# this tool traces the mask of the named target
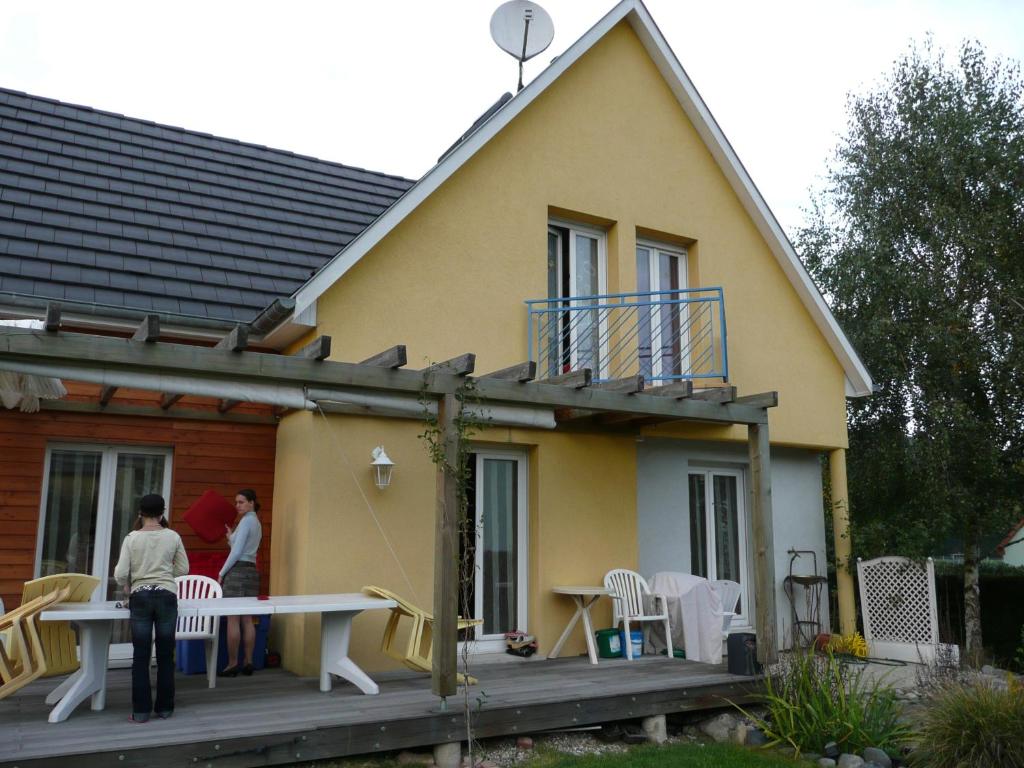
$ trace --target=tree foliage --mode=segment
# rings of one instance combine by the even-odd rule
[[[816,196],[809,223],[796,238],[808,266],[880,389],[874,396],[849,402],[849,471],[855,555],[899,554],[930,555],[950,535],[971,542],[981,533],[997,533],[1021,512],[1024,487],[1024,87],[1017,66],[987,58],[981,45],[965,42],[954,62],[928,42],[909,51],[874,90],[848,99],[849,122],[822,191]]]

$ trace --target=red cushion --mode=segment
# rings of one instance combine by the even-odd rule
[[[208,543],[212,543],[222,540],[226,534],[225,525],[230,525],[234,521],[236,514],[234,507],[222,496],[214,490],[207,490],[197,501],[190,506],[183,516],[184,521],[189,524],[199,537]]]

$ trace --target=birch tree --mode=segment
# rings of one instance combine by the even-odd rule
[[[1024,89],[1017,65],[988,58],[979,43],[964,43],[955,57],[948,57],[929,42],[911,48],[876,88],[848,100],[848,122],[822,191],[816,196],[809,224],[796,237],[808,266],[879,386],[876,396],[849,402],[850,476],[854,548],[862,554],[932,555],[938,543],[951,534],[964,543],[966,657],[977,661],[982,647],[978,574],[981,534],[999,532],[1020,516],[1024,487],[1024,146]]]

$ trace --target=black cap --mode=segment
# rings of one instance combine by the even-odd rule
[[[150,516],[156,516],[164,512],[165,508],[165,502],[162,496],[158,494],[147,494],[142,497],[139,503],[139,508],[143,515]]]

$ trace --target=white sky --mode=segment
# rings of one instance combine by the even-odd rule
[[[516,62],[491,42],[488,19],[500,0],[342,0],[315,2],[180,0],[174,3],[7,0],[0,5],[0,86],[412,178],[420,177],[438,157],[503,91],[516,89]],[[965,37],[980,41],[992,55],[1024,60],[1024,3],[1020,0],[718,0],[648,0],[648,8],[783,226],[790,231],[803,220],[800,211],[844,127],[846,94],[875,83],[909,44],[931,32],[939,45],[953,52]],[[526,80],[532,79],[614,5],[613,0],[541,0],[556,26],[553,46],[526,64]]]

